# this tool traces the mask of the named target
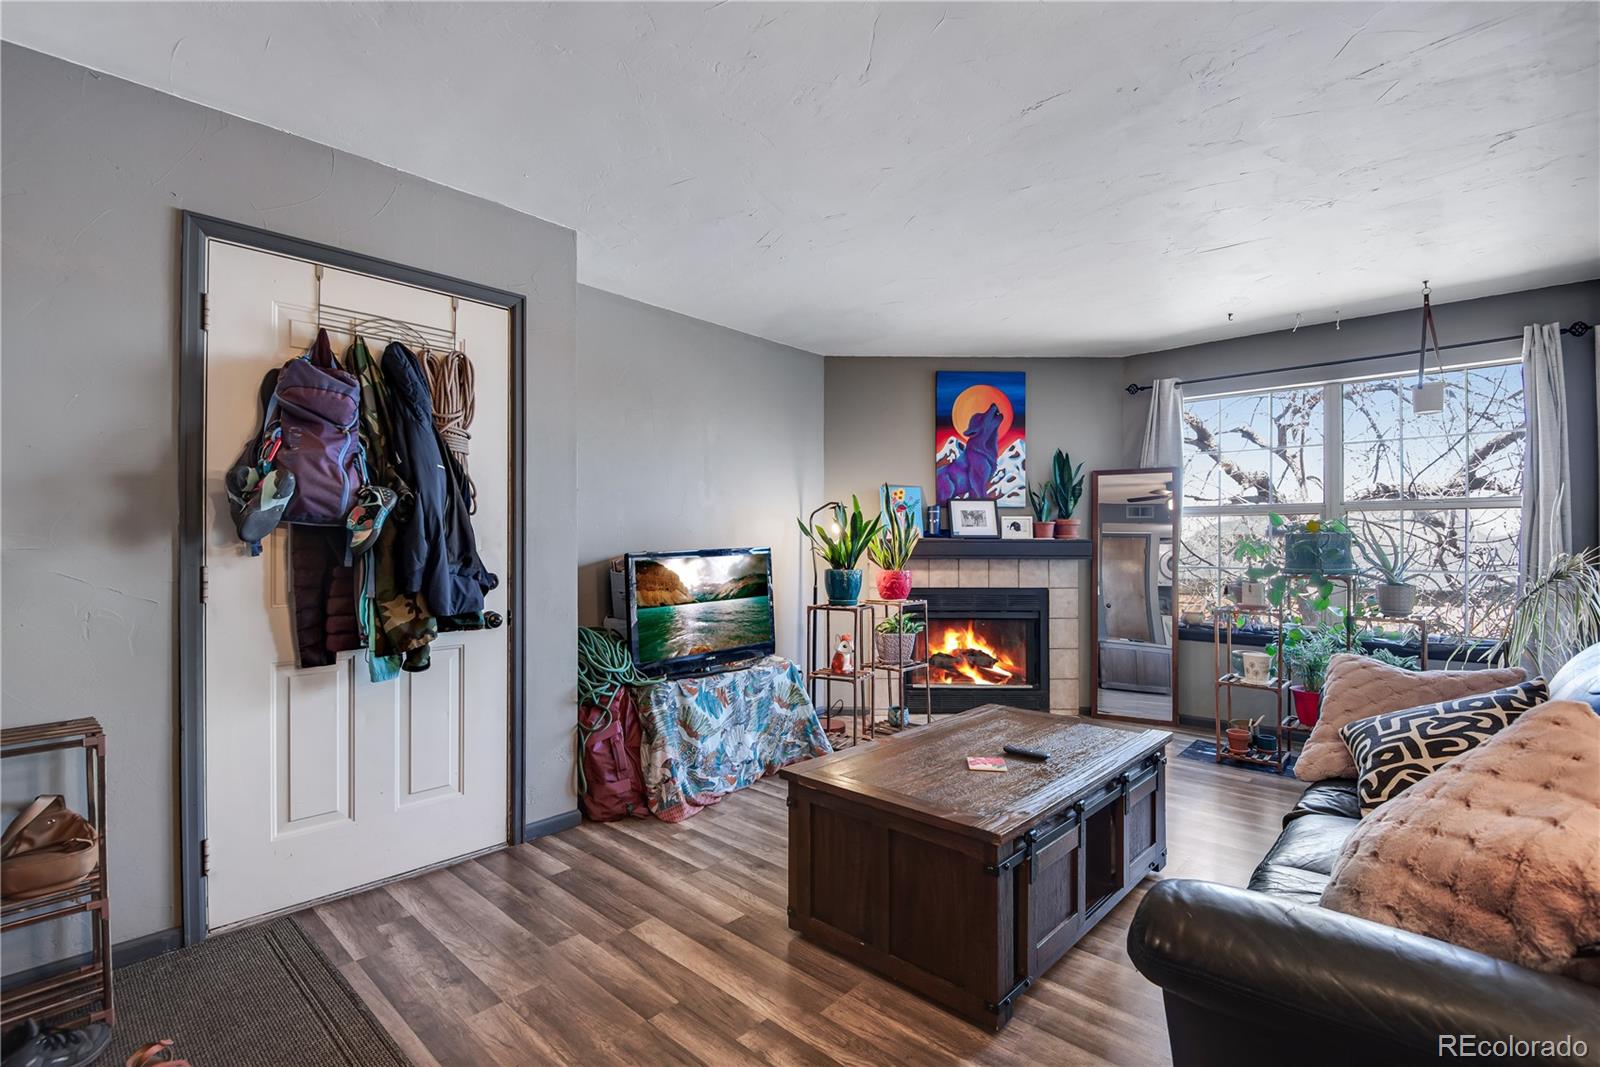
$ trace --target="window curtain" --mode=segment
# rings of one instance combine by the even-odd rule
[[[1527,432],[1524,467],[1522,509],[1521,569],[1524,580],[1533,580],[1547,568],[1555,556],[1571,549],[1572,529],[1567,407],[1559,323],[1525,326],[1522,355]]]
[[[1167,467],[1182,468],[1182,426],[1181,422],[1183,399],[1182,383],[1173,378],[1159,378],[1154,380],[1151,389],[1151,399],[1139,462],[1140,467]]]

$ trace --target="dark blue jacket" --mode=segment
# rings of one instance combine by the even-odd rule
[[[401,480],[412,488],[415,497],[408,515],[400,516],[395,539],[395,578],[401,592],[422,594],[430,613],[440,617],[482,612],[485,593],[498,585],[498,578],[486,570],[478,554],[470,518],[470,489],[457,461],[439,439],[432,415],[431,395],[418,357],[400,342],[392,342],[384,352],[380,368],[390,392],[393,463]]]

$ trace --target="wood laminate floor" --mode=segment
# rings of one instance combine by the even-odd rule
[[[735,1064],[800,1065],[1085,1064],[1162,1065],[1170,1062],[1159,991],[1134,970],[1124,950],[1126,930],[1144,889],[1130,895],[1021,999],[1013,1021],[1000,1035],[987,1034],[908,992],[795,937],[786,926],[786,816],[784,785],[772,777],[677,825],[648,820],[593,824],[317,907],[297,917],[418,1067],[550,1064]],[[1162,875],[1243,884],[1299,791],[1292,779],[1176,758],[1192,737],[1180,733],[1169,749],[1169,865]]]

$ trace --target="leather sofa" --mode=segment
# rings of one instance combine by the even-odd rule
[[[1319,900],[1342,846],[1360,819],[1354,781],[1342,780],[1311,784],[1284,819],[1282,831],[1243,889],[1194,880],[1162,880],[1146,894],[1129,928],[1128,949],[1136,968],[1163,991],[1173,1061],[1176,1067],[1290,1067],[1413,1065],[1462,1058],[1477,1064],[1577,1064],[1600,1067],[1600,988],[1535,971],[1468,949],[1320,907]],[[1600,644],[1571,661],[1551,682],[1552,698],[1588,701],[1600,714]],[[1567,1035],[1579,1040],[1556,1056],[1517,1054],[1496,1056],[1492,1041],[1559,1039]],[[1440,1035],[1473,1035],[1474,1057],[1441,1051]]]

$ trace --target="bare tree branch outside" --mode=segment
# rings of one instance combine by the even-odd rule
[[[1409,376],[1187,401],[1185,408],[1184,528],[1179,577],[1180,608],[1202,610],[1219,601],[1221,585],[1244,575],[1231,553],[1241,534],[1265,534],[1269,509],[1291,516],[1346,515],[1358,536],[1370,527],[1393,539],[1410,559],[1419,594],[1417,612],[1430,618],[1438,632],[1483,636],[1501,632],[1516,594],[1525,421],[1520,363],[1446,372],[1446,405],[1440,414],[1419,416],[1411,412]],[[1327,439],[1336,429],[1344,442],[1337,456],[1327,456]]]

